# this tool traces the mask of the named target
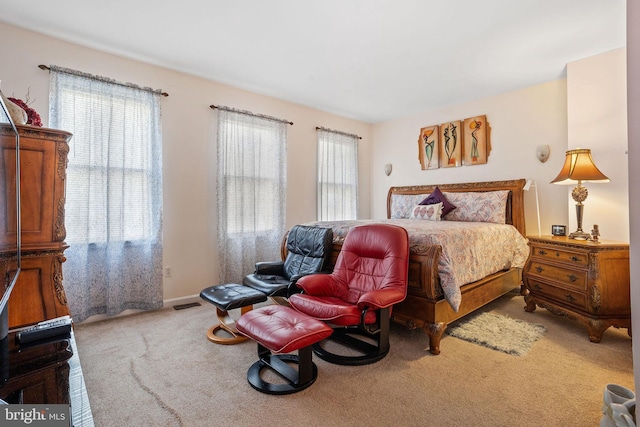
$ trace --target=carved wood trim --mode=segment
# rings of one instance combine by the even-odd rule
[[[56,211],[56,220],[54,226],[54,240],[61,242],[66,238],[65,215],[65,205],[66,201],[64,197],[59,199]]]
[[[26,125],[15,125],[22,137],[36,139],[45,139],[49,141],[60,142],[66,143],[72,137],[71,133],[62,130]],[[4,126],[0,126],[0,133],[6,135],[13,135],[11,128]]]
[[[593,311],[593,312],[597,313],[602,307],[602,298],[600,290],[597,286],[592,286],[591,289],[591,297],[589,303],[590,304]]]
[[[56,297],[59,303],[64,306],[67,306],[67,300],[65,292],[63,287],[63,283],[62,263],[66,261],[66,257],[62,256],[57,257],[52,260],[53,264],[53,281]]]
[[[573,240],[566,238],[561,238],[556,241],[546,238],[540,238],[536,236],[528,236],[528,239],[532,242],[541,243],[545,245],[560,249],[565,251],[569,248],[574,249],[578,249],[583,252],[588,251],[595,247],[600,253],[614,251],[619,251],[629,245],[625,243],[612,242],[597,244],[590,241],[578,240]]]
[[[66,141],[61,141],[56,144],[58,158],[57,171],[60,178],[63,182],[66,180],[66,171],[68,160],[69,146]]]
[[[589,276],[591,280],[598,280],[598,279],[600,275],[600,266],[598,261],[599,255],[598,257],[599,252],[590,252],[589,255]]]

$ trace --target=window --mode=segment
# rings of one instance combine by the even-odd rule
[[[134,90],[117,86],[115,92],[107,84],[93,85],[89,88],[79,87],[70,82],[62,83],[58,86],[57,101],[62,108],[55,126],[61,129],[69,130],[74,134],[67,171],[68,181],[66,200],[66,213],[67,243],[103,243],[117,241],[149,241],[157,238],[158,216],[153,214],[159,210],[161,201],[154,180],[154,171],[159,165],[152,160],[157,157],[160,149],[158,132],[155,128],[158,124],[155,109],[159,107],[152,101],[153,96],[133,97],[128,92]]]
[[[318,220],[325,221],[357,219],[358,193],[358,179],[357,152],[358,136],[325,129],[318,129],[318,193],[317,212]]]
[[[217,155],[218,173],[218,239],[220,263],[220,280],[224,283],[237,283],[254,270],[255,262],[279,259],[279,247],[285,232],[286,192],[286,122],[233,110],[220,108],[218,115]]]
[[[226,140],[234,146],[233,150],[238,156],[234,158],[227,156],[223,170],[225,186],[226,229],[228,234],[266,232],[277,228],[283,213],[280,208],[279,201],[279,194],[283,189],[281,178],[280,160],[282,142],[279,138],[278,130],[271,126],[266,126],[262,123],[248,124],[232,119],[223,125],[227,127],[225,134],[230,135],[232,132],[237,139]]]
[[[161,94],[157,91],[117,82],[110,79],[52,66],[50,86],[50,126],[71,132],[66,181],[66,202],[65,209],[66,241],[71,246],[64,252],[68,261],[64,264],[65,284],[70,310],[78,322],[96,314],[115,315],[127,309],[151,310],[163,307],[162,252],[162,174],[160,106]]]

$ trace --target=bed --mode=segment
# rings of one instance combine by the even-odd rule
[[[306,224],[333,228],[334,236],[331,263],[335,262],[345,237],[351,227],[368,222],[386,222],[403,226],[409,231],[410,239],[409,283],[407,299],[393,308],[392,320],[411,329],[422,328],[429,336],[429,351],[435,355],[440,354],[440,342],[448,324],[472,312],[505,294],[521,286],[522,268],[528,255],[528,247],[525,237],[524,204],[524,179],[515,180],[471,183],[390,187],[387,198],[387,219],[325,222],[314,222]],[[477,197],[483,200],[478,206],[497,196],[501,201],[496,203],[500,224],[493,223],[490,214],[488,222],[478,222],[473,219],[433,221],[423,221],[409,218],[417,205],[437,188],[448,198],[459,201],[467,197]],[[494,258],[492,266],[464,265],[460,257],[462,252],[475,254],[467,261],[473,263],[479,258]],[[449,229],[458,229],[465,234],[461,237],[439,240],[449,232],[440,231],[439,226]],[[494,241],[486,235],[496,229],[506,241],[491,249]],[[455,239],[464,241],[465,247],[455,247]],[[481,246],[474,249],[468,242],[476,242]],[[421,231],[422,224],[435,231]],[[445,215],[442,219],[449,219],[450,215]],[[506,253],[506,259],[501,258]]]

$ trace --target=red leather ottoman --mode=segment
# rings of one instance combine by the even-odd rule
[[[239,332],[251,338],[257,342],[259,360],[250,367],[247,374],[248,381],[253,388],[261,392],[271,394],[288,394],[298,392],[312,385],[317,377],[317,367],[312,360],[312,345],[330,336],[334,330],[323,322],[295,310],[287,306],[271,305],[248,312],[242,315],[236,323],[236,327]],[[266,382],[261,378],[260,373],[265,368],[272,369],[288,382],[275,384]],[[298,355],[276,353],[288,353],[298,350]],[[297,370],[292,367],[290,363],[299,365]]]

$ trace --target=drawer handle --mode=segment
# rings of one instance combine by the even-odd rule
[[[539,250],[539,255],[546,255],[547,253],[547,252],[543,250]]]
[[[576,256],[573,256],[569,259],[574,262],[578,262],[579,260],[580,259]]]
[[[577,278],[574,274],[570,274],[569,276],[568,274],[568,277],[570,281],[570,282],[574,282],[578,279]]]
[[[533,287],[537,290],[542,290],[543,288],[537,284],[533,284],[535,285]]]
[[[536,266],[535,269],[537,273],[540,273],[544,271],[544,268],[540,266]]]
[[[577,299],[570,294],[568,294],[565,296],[567,301],[572,303],[573,302]]]

